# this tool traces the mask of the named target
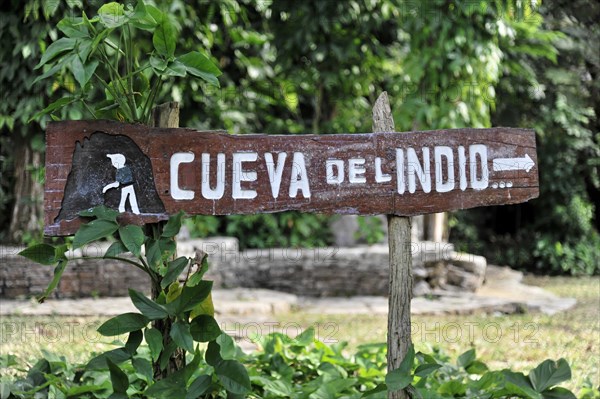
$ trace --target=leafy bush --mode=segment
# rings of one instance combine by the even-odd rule
[[[216,342],[189,354],[189,366],[179,375],[177,380],[153,382],[150,364],[152,357],[152,346],[141,345],[132,351],[117,367],[108,357],[95,357],[86,365],[72,365],[63,357],[48,353],[32,367],[17,378],[3,378],[1,392],[2,398],[70,397],[91,398],[124,397],[173,398],[243,397],[230,394],[245,383],[238,377],[239,361],[248,369],[250,390],[245,397],[260,398],[387,398],[387,390],[407,388],[414,398],[489,398],[568,399],[576,397],[569,390],[556,386],[572,377],[570,367],[563,358],[556,361],[546,360],[526,374],[509,370],[491,371],[485,364],[478,360],[474,349],[465,352],[453,363],[441,350],[435,350],[433,355],[415,352],[412,347],[399,368],[386,375],[386,344],[369,344],[360,346],[354,354],[346,355],[344,343],[328,345],[316,340],[312,328],[294,338],[278,333],[254,338],[260,348],[256,353],[244,354],[228,336],[221,334]],[[3,355],[1,364],[4,368],[17,366],[17,360],[9,355]],[[580,398],[593,398],[596,393],[590,388],[583,388]],[[224,365],[215,365],[215,358],[221,358]]]

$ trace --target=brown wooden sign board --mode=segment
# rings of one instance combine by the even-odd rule
[[[199,131],[182,128],[157,128],[106,121],[70,121],[50,123],[47,129],[45,208],[45,235],[72,235],[81,223],[78,212],[103,204],[123,212],[122,219],[141,224],[164,220],[181,209],[189,214],[212,215],[267,213],[291,210],[320,213],[414,215],[484,206],[523,202],[538,196],[539,188],[535,133],[531,130],[508,128],[442,130],[418,132],[320,135],[230,135],[221,131]]]

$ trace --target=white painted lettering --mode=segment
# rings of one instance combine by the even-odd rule
[[[232,195],[233,199],[254,199],[257,195],[255,190],[242,189],[241,184],[243,182],[251,182],[257,180],[257,173],[254,171],[243,171],[243,162],[253,162],[257,160],[258,156],[257,152],[235,152],[233,155],[233,168]]]
[[[344,164],[342,160],[335,159],[331,159],[326,161],[326,180],[328,184],[341,184],[344,180]],[[335,166],[335,171],[333,170]]]
[[[348,160],[349,174],[349,182],[354,184],[359,183],[366,183],[366,178],[364,175],[365,171],[366,171],[364,166],[365,162],[365,158],[352,158]]]
[[[291,198],[295,198],[299,190],[301,190],[304,197],[309,199],[311,196],[308,177],[305,162],[304,155],[299,152],[294,152],[292,166],[292,171],[289,190],[289,195]]]
[[[378,183],[387,182],[391,181],[391,175],[383,173],[382,170],[382,160],[380,157],[376,157],[375,160],[375,181]]]
[[[435,171],[436,187],[436,191],[441,193],[453,190],[455,186],[454,175],[454,161],[452,149],[447,146],[435,146],[434,149]],[[444,162],[441,158],[445,158],[447,175],[447,180],[443,182],[444,173],[443,166]]]
[[[273,198],[278,198],[281,183],[282,179],[282,175],[287,153],[283,152],[279,153],[278,156],[277,165],[275,165],[272,154],[267,152],[264,155],[270,182],[272,194]]]
[[[415,175],[417,175],[419,179],[422,188],[425,193],[429,193],[431,190],[430,163],[429,148],[423,146],[422,150],[423,156],[423,165],[421,165],[414,149],[409,147],[407,150],[408,172],[408,186],[410,194],[416,192],[416,179]]]
[[[463,146],[459,146],[458,149],[459,168],[460,188],[463,192],[467,187],[466,163],[466,161],[465,149]]]
[[[396,167],[398,186],[397,190],[399,194],[404,194],[406,185],[405,178],[405,172],[404,153],[404,149],[396,148]]]
[[[489,183],[489,170],[488,165],[487,146],[480,144],[469,145],[470,167],[470,173],[471,187],[475,190],[481,190],[487,188]],[[477,173],[478,167],[477,156],[478,154],[480,159],[481,165],[481,174],[480,178],[477,178]]]
[[[225,154],[221,153],[217,153],[217,169],[216,186],[214,189],[210,187],[210,153],[202,153],[202,176],[201,178],[202,182],[201,186],[202,196],[206,199],[218,200],[222,198],[224,194],[225,184]]]
[[[179,186],[179,165],[183,163],[190,163],[194,160],[195,156],[193,153],[187,152],[180,152],[172,155],[170,159],[170,190],[172,198],[176,200],[190,200],[194,198],[194,191],[181,189]]]

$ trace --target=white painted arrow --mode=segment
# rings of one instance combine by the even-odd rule
[[[496,171],[524,170],[528,172],[532,169],[535,164],[528,154],[525,154],[525,156],[520,158],[497,158],[493,160],[493,170]]]

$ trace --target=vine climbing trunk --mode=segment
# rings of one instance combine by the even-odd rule
[[[168,102],[160,105],[154,108],[152,118],[150,125],[156,127],[175,128],[179,127],[179,104],[176,102]],[[177,348],[169,357],[166,367],[162,369],[160,358],[153,362],[153,370],[155,379],[159,380],[164,378],[185,366],[185,351],[181,348]],[[172,320],[168,319],[155,320],[152,325],[162,334],[163,340],[163,348],[168,348],[172,339],[170,335],[172,326]],[[160,222],[155,224],[145,226],[148,230],[149,235],[156,239],[160,239],[165,223],[166,222]],[[157,281],[153,281],[151,293],[152,300],[156,300],[162,292],[160,275]]]
[[[410,328],[411,324],[410,311],[410,302],[412,298],[412,266],[411,243],[411,217],[402,217],[388,214],[389,268],[389,298],[387,351],[388,372],[397,369],[408,351],[411,344]],[[395,127],[387,94],[383,92],[378,98],[373,108],[373,132],[395,132]],[[408,394],[404,389],[388,393],[388,399],[410,399]]]

